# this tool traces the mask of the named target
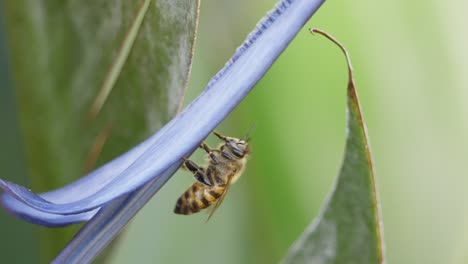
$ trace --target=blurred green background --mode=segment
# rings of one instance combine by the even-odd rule
[[[468,109],[464,102],[468,99],[468,52],[465,47],[468,43],[466,10],[468,3],[462,0],[440,1],[327,1],[306,26],[324,29],[336,37],[347,47],[353,62],[357,87],[366,120],[376,167],[383,219],[388,263],[468,263],[468,229],[465,224],[468,213],[466,188],[468,181],[466,172],[468,151]],[[207,215],[202,213],[188,217],[173,215],[172,210],[178,197],[193,180],[187,172],[177,173],[131,223],[110,259],[111,263],[275,263],[284,256],[289,247],[317,214],[332,185],[341,163],[345,137],[345,107],[346,65],[340,50],[322,37],[312,35],[304,28],[254,90],[223,124],[218,130],[226,135],[243,136],[254,122],[257,127],[252,137],[253,153],[246,172],[231,190],[223,205],[210,222],[204,223]],[[200,29],[186,104],[202,91],[209,79],[220,69],[256,23],[275,4],[273,0],[245,1],[223,1],[203,0],[201,8]],[[2,127],[1,132],[4,144],[19,136]],[[0,225],[7,225],[17,222],[3,213]],[[12,243],[13,235],[1,235],[0,243]],[[3,159],[2,166],[21,166]],[[7,100],[2,90],[2,113]],[[201,161],[203,153],[197,153],[193,160]],[[32,228],[29,224],[20,223],[23,228]],[[2,114],[2,121],[13,117]],[[216,139],[210,138],[211,145],[216,145]],[[17,183],[22,181],[10,175]]]

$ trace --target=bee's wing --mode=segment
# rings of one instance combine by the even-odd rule
[[[223,201],[225,197],[225,196],[229,189],[231,185],[232,181],[232,177],[230,177],[229,176],[228,181],[225,186],[225,188],[223,192],[215,204],[216,205],[213,205],[209,214],[207,221],[211,218],[215,211],[216,211]]]

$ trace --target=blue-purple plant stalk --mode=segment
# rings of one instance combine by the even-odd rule
[[[251,90],[308,20],[325,0],[283,0],[261,21],[220,72],[218,72],[208,84],[204,92],[154,135],[127,152],[84,177],[64,187],[47,193],[35,194],[26,188],[0,179],[0,187],[5,191],[2,195],[1,202],[4,208],[12,214],[30,222],[51,227],[63,226],[78,222],[89,221],[57,257],[54,263],[78,263],[89,262],[97,256],[128,222],[177,170],[181,163],[182,157],[190,155],[204,138],[228,115]]]

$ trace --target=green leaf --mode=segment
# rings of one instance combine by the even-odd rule
[[[13,81],[16,91],[20,122],[20,132],[23,137],[30,185],[33,191],[40,192],[62,186],[85,174],[89,170],[127,150],[166,123],[179,110],[190,71],[198,14],[199,1],[144,0],[138,1],[97,0],[84,3],[77,0],[20,0],[5,2],[8,41]],[[41,260],[46,263],[65,245],[77,228],[73,227],[56,230],[41,228]]]
[[[338,45],[344,52],[348,61],[349,79],[347,90],[348,105],[347,110],[347,136],[344,160],[334,189],[329,199],[318,218],[310,226],[290,250],[283,263],[287,264],[306,263],[357,263],[361,264],[372,263],[384,263],[382,229],[377,192],[372,161],[364,120],[361,113],[359,102],[353,79],[351,63],[347,52],[342,45],[327,33],[315,29],[311,31],[320,33]]]
[[[18,129],[18,121],[16,117],[14,95],[9,74],[5,36],[4,17],[0,17],[0,119],[2,123],[0,131],[0,144],[1,148],[0,155],[0,175],[6,179],[11,180],[15,179],[19,184],[26,184],[25,170],[21,148],[21,142]],[[9,216],[3,210],[0,213],[0,233],[5,239],[0,240],[1,254],[2,263],[34,263],[38,259],[39,251],[38,241],[33,232],[33,227],[27,223]],[[19,255],[17,249],[29,253]],[[0,0],[0,13],[3,13],[3,6]],[[11,176],[16,175],[16,177]]]

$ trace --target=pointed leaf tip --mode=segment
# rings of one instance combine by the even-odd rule
[[[340,47],[347,59],[349,76],[348,87],[348,103],[347,136],[344,160],[334,188],[329,197],[319,216],[307,229],[290,250],[283,263],[287,264],[296,263],[384,263],[383,241],[382,232],[383,234],[377,191],[371,154],[364,120],[362,116],[353,78],[351,63],[348,52],[338,41],[326,32],[316,29],[311,29],[311,33],[318,33],[326,37]]]

